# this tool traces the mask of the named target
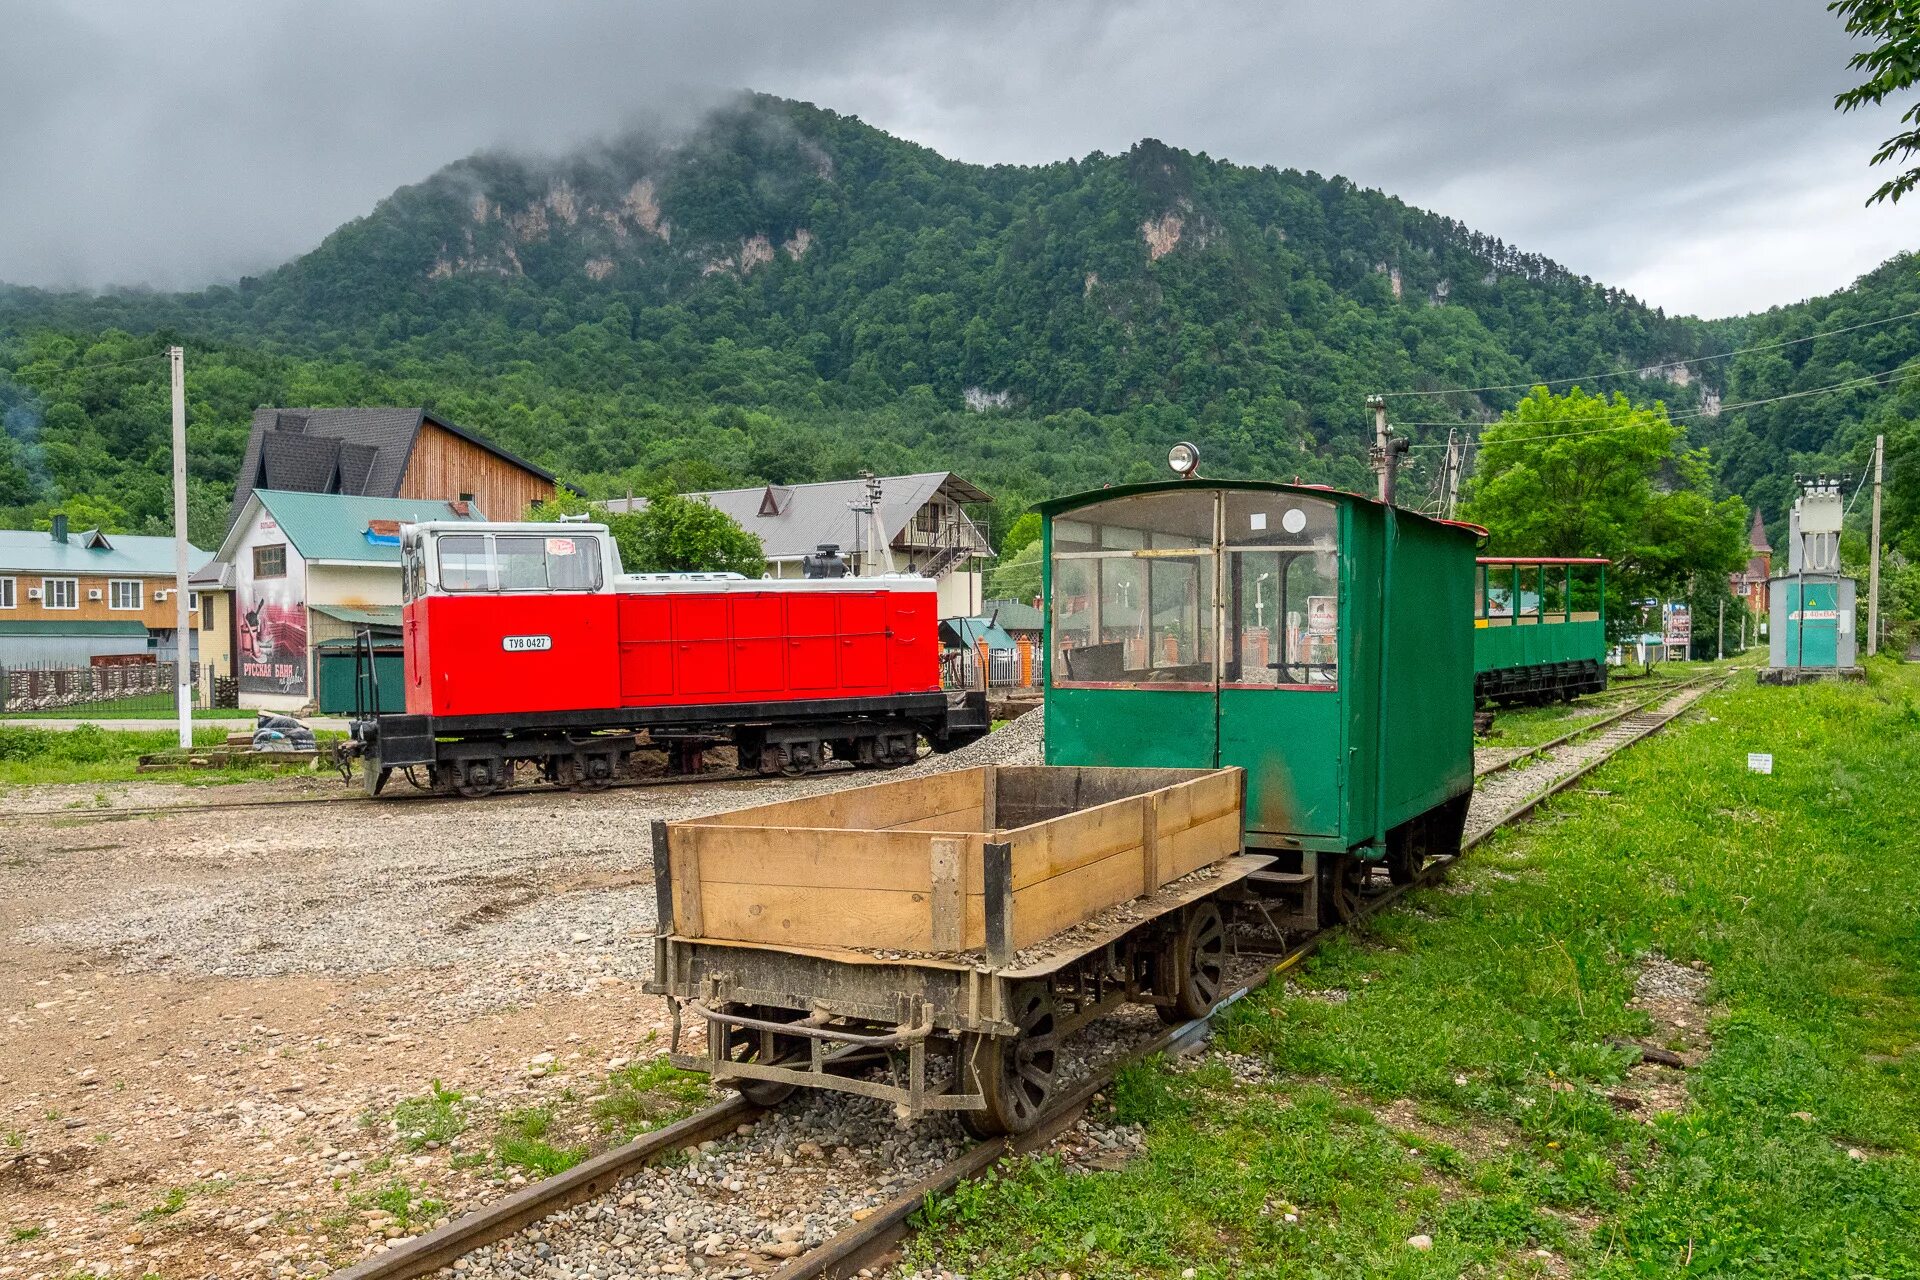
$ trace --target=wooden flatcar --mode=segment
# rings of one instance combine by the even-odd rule
[[[653,827],[659,930],[651,992],[669,997],[673,1059],[770,1107],[801,1086],[883,1099],[909,1115],[954,1110],[978,1134],[1021,1132],[1037,1121],[1053,1089],[1062,1037],[1125,1000],[1154,1005],[1168,1023],[1204,1016],[1222,993],[1227,953],[1225,907],[1271,859],[1240,854],[1241,770],[984,767],[863,787]],[[682,1045],[689,1019],[705,1032],[702,1052]]]

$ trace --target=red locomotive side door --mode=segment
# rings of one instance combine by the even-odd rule
[[[785,647],[782,642],[785,626],[783,603],[780,596],[770,593],[733,596],[730,600],[732,616],[734,689],[741,694],[778,693],[785,688]]]
[[[723,699],[730,691],[730,657],[727,633],[728,613],[726,597],[717,594],[704,596],[670,596],[673,627],[673,658],[676,691],[682,695],[697,698],[718,695]]]
[[[645,704],[670,700],[674,693],[670,610],[665,597],[625,594],[619,597],[621,701],[625,705]]]
[[[892,591],[888,593],[890,615],[888,643],[888,692],[917,692],[938,689],[940,684],[939,648],[937,639],[936,596],[933,592]]]
[[[838,688],[835,599],[831,594],[806,591],[787,596],[788,640],[788,664],[790,688],[796,691],[828,691]]]
[[[840,651],[841,683],[846,690],[864,692],[883,688],[887,681],[887,598],[877,591],[842,594],[839,601]]]

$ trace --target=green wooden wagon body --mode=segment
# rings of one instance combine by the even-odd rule
[[[1048,764],[1242,768],[1246,771],[1245,840],[1249,848],[1380,856],[1394,835],[1443,810],[1457,826],[1472,788],[1475,548],[1481,532],[1319,487],[1259,482],[1184,480],[1112,488],[1044,503],[1044,594],[1047,616],[1045,735]]]
[[[1595,557],[1484,557],[1479,560],[1474,602],[1476,692],[1481,698],[1503,701],[1536,701],[1600,691],[1607,687],[1605,589],[1607,560]]]

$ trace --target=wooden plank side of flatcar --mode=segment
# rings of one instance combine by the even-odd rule
[[[936,953],[979,950],[1001,936],[1020,949],[1240,850],[1242,771],[1025,769],[1000,771],[990,767],[932,778],[885,783],[669,826],[667,839],[674,933],[684,937],[811,949],[852,949]],[[1003,857],[1010,917],[998,931],[990,926],[1000,911],[988,886],[990,857]],[[996,824],[996,813],[1037,819],[1009,830]],[[1104,801],[1073,808],[1075,799]]]

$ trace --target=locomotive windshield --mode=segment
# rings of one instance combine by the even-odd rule
[[[1333,503],[1290,493],[1195,488],[1118,498],[1065,513],[1052,522],[1052,682],[1057,685],[1180,688],[1233,686],[1335,688],[1338,669],[1338,512]]]

